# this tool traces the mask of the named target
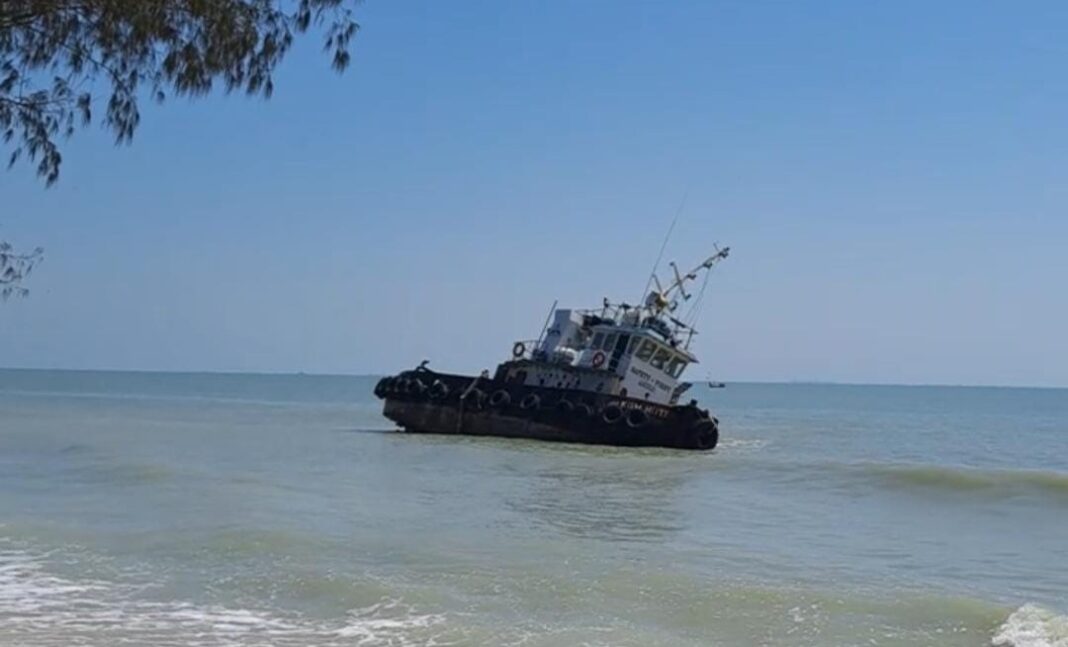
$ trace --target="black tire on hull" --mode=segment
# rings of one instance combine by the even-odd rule
[[[602,412],[602,420],[607,424],[612,425],[620,421],[624,415],[622,408],[618,405],[613,403],[606,406]]]
[[[447,385],[440,380],[435,380],[431,386],[429,396],[430,394],[431,399],[438,400],[443,400],[447,398],[449,393],[449,389]]]
[[[718,430],[717,425],[710,420],[704,419],[696,422],[692,427],[689,434],[689,439],[695,449],[706,450],[714,449],[718,442]]]
[[[541,398],[536,394],[532,393],[524,397],[520,404],[520,408],[524,410],[531,410],[538,409],[541,404]]]
[[[643,411],[639,409],[634,409],[629,411],[626,417],[626,422],[627,426],[633,429],[637,429],[643,427],[648,421],[648,415]]]
[[[427,388],[426,384],[419,378],[415,378],[407,380],[406,389],[407,394],[418,397],[423,395],[426,392]]]
[[[469,406],[477,410],[481,410],[484,406],[487,398],[485,392],[475,387],[468,392],[462,398],[467,406]]]

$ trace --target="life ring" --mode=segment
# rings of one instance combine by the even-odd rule
[[[490,399],[490,406],[495,407],[506,407],[511,401],[511,395],[506,391],[502,389],[493,393]]]
[[[593,355],[591,359],[591,364],[593,368],[598,368],[604,364],[606,359],[606,355],[603,351],[597,350]]]
[[[602,420],[609,425],[617,423],[624,415],[622,408],[616,404],[609,404],[602,410]]]
[[[639,428],[645,425],[648,421],[648,415],[645,411],[638,409],[632,409],[627,413],[626,420],[627,425],[632,428]]]
[[[526,410],[536,409],[540,406],[541,400],[537,394],[531,393],[522,400],[520,404],[520,408]]]
[[[518,359],[524,356],[526,352],[526,348],[524,342],[516,342],[513,347],[512,354],[514,358]]]

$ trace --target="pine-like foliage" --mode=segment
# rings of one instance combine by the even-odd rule
[[[19,296],[25,296],[28,291],[21,285],[21,281],[29,275],[35,266],[42,259],[43,251],[40,247],[28,254],[15,252],[10,244],[0,240],[0,300],[5,300],[12,295]]]
[[[9,152],[8,168],[22,160],[35,164],[37,173],[48,186],[58,181],[62,160],[59,142],[80,127],[90,124],[96,114],[120,144],[130,142],[140,121],[140,100],[146,97],[161,103],[170,95],[201,97],[217,87],[270,98],[273,91],[272,73],[291,46],[295,36],[321,26],[334,69],[344,71],[350,60],[348,46],[358,27],[352,15],[357,0],[0,0],[0,138]],[[9,243],[0,240],[0,299],[27,294],[21,283],[42,259],[42,249],[17,254]]]
[[[0,136],[10,152],[9,167],[23,158],[36,165],[37,174],[49,185],[58,180],[62,158],[57,140],[92,122],[96,113],[120,144],[130,142],[140,120],[140,99],[165,100],[168,95],[201,96],[217,87],[269,97],[273,90],[272,73],[292,45],[294,37],[316,26],[323,28],[326,48],[337,71],[349,65],[349,44],[358,27],[352,16],[356,0],[0,0]]]

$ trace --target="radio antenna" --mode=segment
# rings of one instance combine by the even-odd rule
[[[681,214],[685,208],[690,190],[690,185],[687,185],[686,189],[672,221],[663,241],[655,262],[651,271],[650,276],[640,298],[644,299],[656,278],[656,273],[662,260],[664,254],[668,243]]]

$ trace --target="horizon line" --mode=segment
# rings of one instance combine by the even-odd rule
[[[728,386],[733,384],[823,386],[898,387],[920,388],[922,387],[943,388],[1068,390],[1068,385],[1025,385],[945,383],[865,382],[854,382],[814,379],[742,380],[733,381],[704,379],[691,381],[695,384],[721,382]],[[388,373],[322,373],[299,371],[185,370],[144,369],[86,368],[52,368],[0,366],[0,371],[95,373],[127,373],[189,375],[221,375],[329,377],[380,377]]]

